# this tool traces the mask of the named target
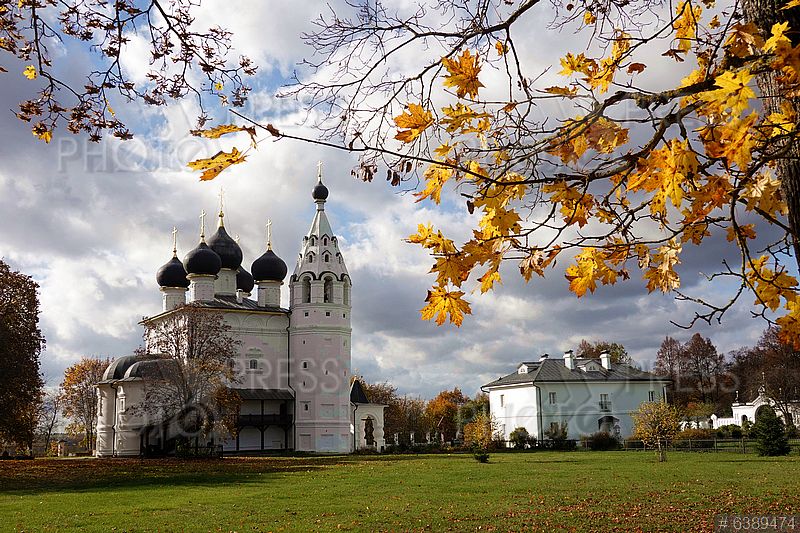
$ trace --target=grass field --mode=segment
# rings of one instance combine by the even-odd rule
[[[374,456],[281,458],[228,458],[221,460],[147,460],[45,459],[33,461],[0,461],[0,530],[7,531],[407,531],[411,530],[444,531],[574,530],[579,531],[635,530],[712,531],[715,513],[800,514],[800,457],[764,458],[725,453],[670,453],[667,463],[658,464],[650,452],[539,452],[492,454],[490,464],[479,464],[468,455]]]

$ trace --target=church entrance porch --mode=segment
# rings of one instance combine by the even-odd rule
[[[225,452],[249,452],[286,451],[294,448],[291,436],[294,418],[294,398],[291,391],[278,389],[234,389],[242,400],[240,411],[237,421],[237,435],[225,444]]]

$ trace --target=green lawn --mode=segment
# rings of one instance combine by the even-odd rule
[[[712,530],[715,513],[800,514],[800,457],[764,458],[727,453],[670,453],[667,463],[658,464],[651,452],[539,452],[492,454],[490,464],[479,464],[468,455],[376,456],[282,458],[228,458],[219,461],[135,460],[66,460],[0,461],[0,531],[322,531],[341,530],[360,531],[575,530],[580,531],[626,529],[692,531]]]

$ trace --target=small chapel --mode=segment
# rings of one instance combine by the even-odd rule
[[[252,262],[249,273],[243,266],[243,250],[226,230],[221,200],[216,232],[206,240],[203,220],[198,245],[180,261],[173,230],[173,257],[157,271],[156,280],[161,291],[162,312],[143,320],[144,326],[164,319],[187,302],[221,315],[230,329],[228,333],[238,344],[239,380],[230,387],[242,399],[235,435],[213,435],[213,441],[227,453],[294,451],[325,453],[346,453],[362,449],[384,449],[384,405],[370,403],[360,382],[351,376],[351,335],[352,285],[339,244],[324,209],[330,190],[322,182],[321,163],[311,196],[316,208],[309,231],[301,240],[294,270],[287,280],[288,267],[272,248],[271,223],[267,223],[266,251]],[[138,410],[130,408],[144,399],[144,380],[154,360],[132,355],[114,359],[97,386],[99,394],[96,452],[98,456],[138,456],[153,448],[168,452],[177,435],[167,425],[154,433]],[[289,302],[281,301],[281,285],[289,284]]]

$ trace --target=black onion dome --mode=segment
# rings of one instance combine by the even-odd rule
[[[259,281],[283,281],[288,271],[286,263],[270,249],[253,262],[251,269],[254,280]]]
[[[189,282],[186,276],[187,274],[182,262],[177,257],[173,256],[173,258],[159,269],[156,275],[156,279],[160,287],[164,287],[189,288]]]
[[[237,289],[242,291],[245,293],[251,293],[254,286],[254,280],[253,276],[242,267],[240,266],[237,271],[236,280],[237,285]]]
[[[312,196],[314,200],[326,200],[329,194],[328,188],[321,182],[318,182],[314,188],[312,192]]]
[[[215,275],[219,273],[222,263],[219,255],[210,248],[206,243],[201,241],[197,247],[189,252],[184,259],[184,263],[188,274],[196,274]]]
[[[238,269],[242,262],[243,256],[241,248],[229,234],[225,230],[224,226],[220,226],[217,230],[215,234],[208,239],[208,246],[220,257],[222,268],[234,270]]]

